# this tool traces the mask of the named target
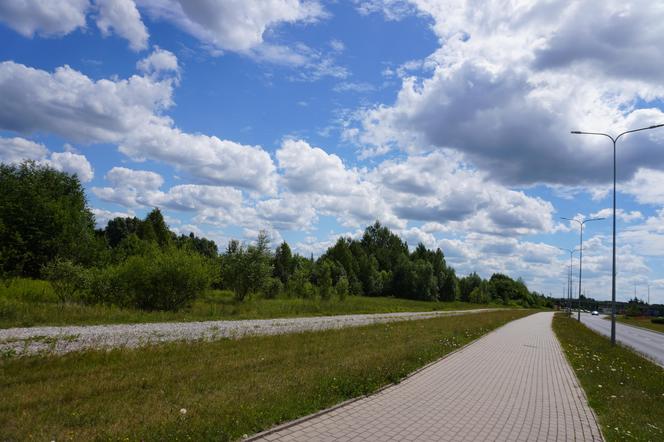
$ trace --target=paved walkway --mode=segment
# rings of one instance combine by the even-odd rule
[[[415,441],[540,441],[601,440],[601,435],[594,416],[551,328],[552,313],[539,313],[510,323],[446,358],[430,366],[402,382],[381,392],[272,433],[266,432],[255,439],[266,441]]]
[[[222,338],[238,338],[249,335],[270,335],[334,329],[405,320],[416,320],[442,316],[451,316],[471,314],[503,309],[489,308],[485,309],[461,310],[346,315],[273,319],[155,323],[57,327],[41,326],[22,328],[0,329],[0,353],[12,353],[18,355],[45,353],[63,354],[69,352],[94,348],[101,349],[108,349],[116,347],[135,347],[162,342],[181,340],[212,340]]]
[[[629,347],[648,358],[660,366],[664,367],[664,333],[652,331],[643,328],[635,327],[616,321],[616,340],[620,343]],[[611,321],[602,316],[594,316],[584,313],[581,317],[582,322],[590,328],[610,338]]]

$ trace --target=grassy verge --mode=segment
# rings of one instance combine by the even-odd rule
[[[0,328],[37,326],[35,325],[81,325],[126,323],[189,321],[197,321],[227,319],[244,319],[374,313],[444,310],[457,310],[493,307],[506,307],[502,305],[473,304],[460,302],[432,302],[380,297],[367,297],[351,296],[342,301],[335,297],[330,300],[290,298],[270,299],[254,298],[240,303],[234,302],[231,292],[212,290],[194,302],[190,308],[175,312],[153,312],[102,305],[84,305],[75,303],[59,304],[48,282],[23,279],[13,281],[9,286],[0,286]]]
[[[629,325],[633,325],[639,327],[645,328],[664,333],[664,324],[658,324],[652,323],[650,317],[634,317],[616,316],[616,321]]]
[[[299,334],[192,343],[173,343],[134,350],[95,351],[74,353],[60,357],[33,357],[0,360],[0,440],[108,440],[231,440],[327,407],[344,400],[371,392],[386,384],[397,381],[416,369],[460,347],[493,329],[533,311],[512,310],[474,314],[471,320],[464,316],[441,318]]]
[[[598,417],[603,433],[607,440],[664,440],[664,369],[621,346],[611,346],[610,340],[596,333],[574,320],[556,314],[553,323],[553,327],[562,345],[566,355],[577,375],[592,407]]]

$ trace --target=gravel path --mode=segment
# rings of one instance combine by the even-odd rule
[[[477,309],[471,310],[438,311],[351,315],[251,320],[130,324],[84,326],[42,327],[15,328],[0,330],[0,355],[13,355],[18,356],[42,353],[62,354],[85,349],[109,349],[119,347],[135,347],[162,342],[181,340],[211,340],[223,338],[238,338],[249,335],[270,335],[332,329],[398,321],[424,319],[442,316],[452,316],[493,311],[502,309]]]

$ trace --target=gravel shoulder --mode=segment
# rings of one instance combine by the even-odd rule
[[[0,355],[11,356],[21,356],[39,354],[63,354],[75,351],[94,349],[110,349],[122,347],[133,348],[163,342],[183,340],[187,341],[225,339],[234,339],[252,335],[270,335],[335,329],[398,321],[425,319],[443,316],[455,316],[501,310],[494,308],[486,309],[370,314],[250,320],[131,324],[85,326],[43,327],[15,328],[0,330]]]

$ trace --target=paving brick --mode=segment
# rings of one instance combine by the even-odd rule
[[[430,366],[401,383],[335,410],[332,414],[323,414],[301,424],[256,440],[298,441],[393,440],[416,441],[441,440],[492,440],[503,441],[572,440],[587,441],[602,440],[596,420],[551,328],[552,313],[538,313],[527,317],[514,321],[482,338],[458,352]]]

